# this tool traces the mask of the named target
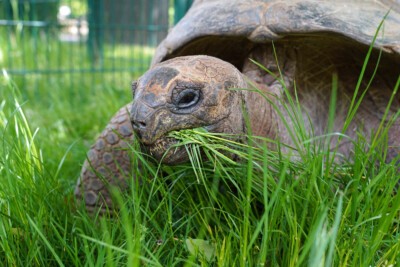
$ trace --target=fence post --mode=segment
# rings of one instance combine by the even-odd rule
[[[103,54],[103,46],[104,40],[103,36],[104,26],[104,4],[103,0],[88,0],[88,21],[89,31],[87,45],[88,43],[88,54],[93,68],[98,64],[102,64]]]
[[[193,0],[174,0],[174,24],[176,24],[186,13],[188,9],[189,9],[193,2]]]

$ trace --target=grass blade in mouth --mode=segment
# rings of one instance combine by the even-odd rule
[[[217,133],[213,133],[209,132],[204,128],[197,128],[193,129],[188,129],[177,131],[173,131],[169,133],[168,137],[174,138],[179,141],[174,147],[185,146],[189,154],[192,153],[189,151],[199,151],[199,147],[207,156],[218,157],[220,160],[229,164],[238,164],[232,159],[236,157],[242,158],[246,158],[246,154],[245,149],[250,147],[248,145],[235,141],[240,137],[237,135],[233,135]]]

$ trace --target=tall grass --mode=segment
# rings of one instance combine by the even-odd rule
[[[7,76],[3,76],[1,88],[4,96],[1,104],[0,121],[2,135],[0,161],[0,240],[0,262],[13,266],[66,266],[101,265],[114,266],[139,264],[153,266],[193,265],[242,266],[328,266],[390,266],[399,262],[399,232],[398,228],[400,196],[395,194],[398,177],[397,167],[393,164],[371,165],[371,156],[360,149],[356,151],[354,164],[332,165],[326,170],[326,151],[307,150],[301,161],[294,161],[290,156],[269,151],[265,145],[249,146],[226,140],[227,136],[209,133],[197,129],[174,133],[191,152],[191,163],[173,167],[150,164],[147,178],[140,185],[132,183],[131,190],[121,195],[116,193],[121,209],[113,218],[89,217],[83,208],[73,206],[72,192],[80,161],[84,158],[84,145],[79,145],[75,135],[67,139],[72,143],[55,151],[53,142],[59,138],[59,131],[32,127],[32,121],[46,115],[44,111],[28,109],[29,101],[23,99]],[[74,113],[68,105],[59,100],[54,103],[67,114]],[[71,158],[71,152],[78,145],[82,151],[79,159]],[[112,95],[109,90],[98,96],[106,103]],[[85,118],[75,115],[75,123],[85,125]],[[227,155],[240,155],[241,161],[233,161]],[[97,111],[88,111],[87,116],[93,116]]]

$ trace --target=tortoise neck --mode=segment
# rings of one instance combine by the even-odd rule
[[[254,84],[249,84],[249,91],[244,91],[245,111],[249,117],[249,121],[251,129],[251,133],[256,136],[266,137],[272,139],[276,139],[279,127],[276,112],[273,106],[276,96],[272,96],[267,90],[267,87],[263,85],[256,85],[258,89],[253,90],[254,88]]]

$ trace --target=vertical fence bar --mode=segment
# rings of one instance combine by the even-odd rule
[[[193,2],[193,0],[174,0],[174,24],[176,24],[186,13],[188,9],[189,9]]]
[[[103,43],[104,39],[103,37],[104,25],[103,21],[104,21],[104,0],[88,0],[88,22],[89,26],[88,49],[88,53],[90,60],[92,63],[93,70],[97,64],[101,65],[103,60]]]

